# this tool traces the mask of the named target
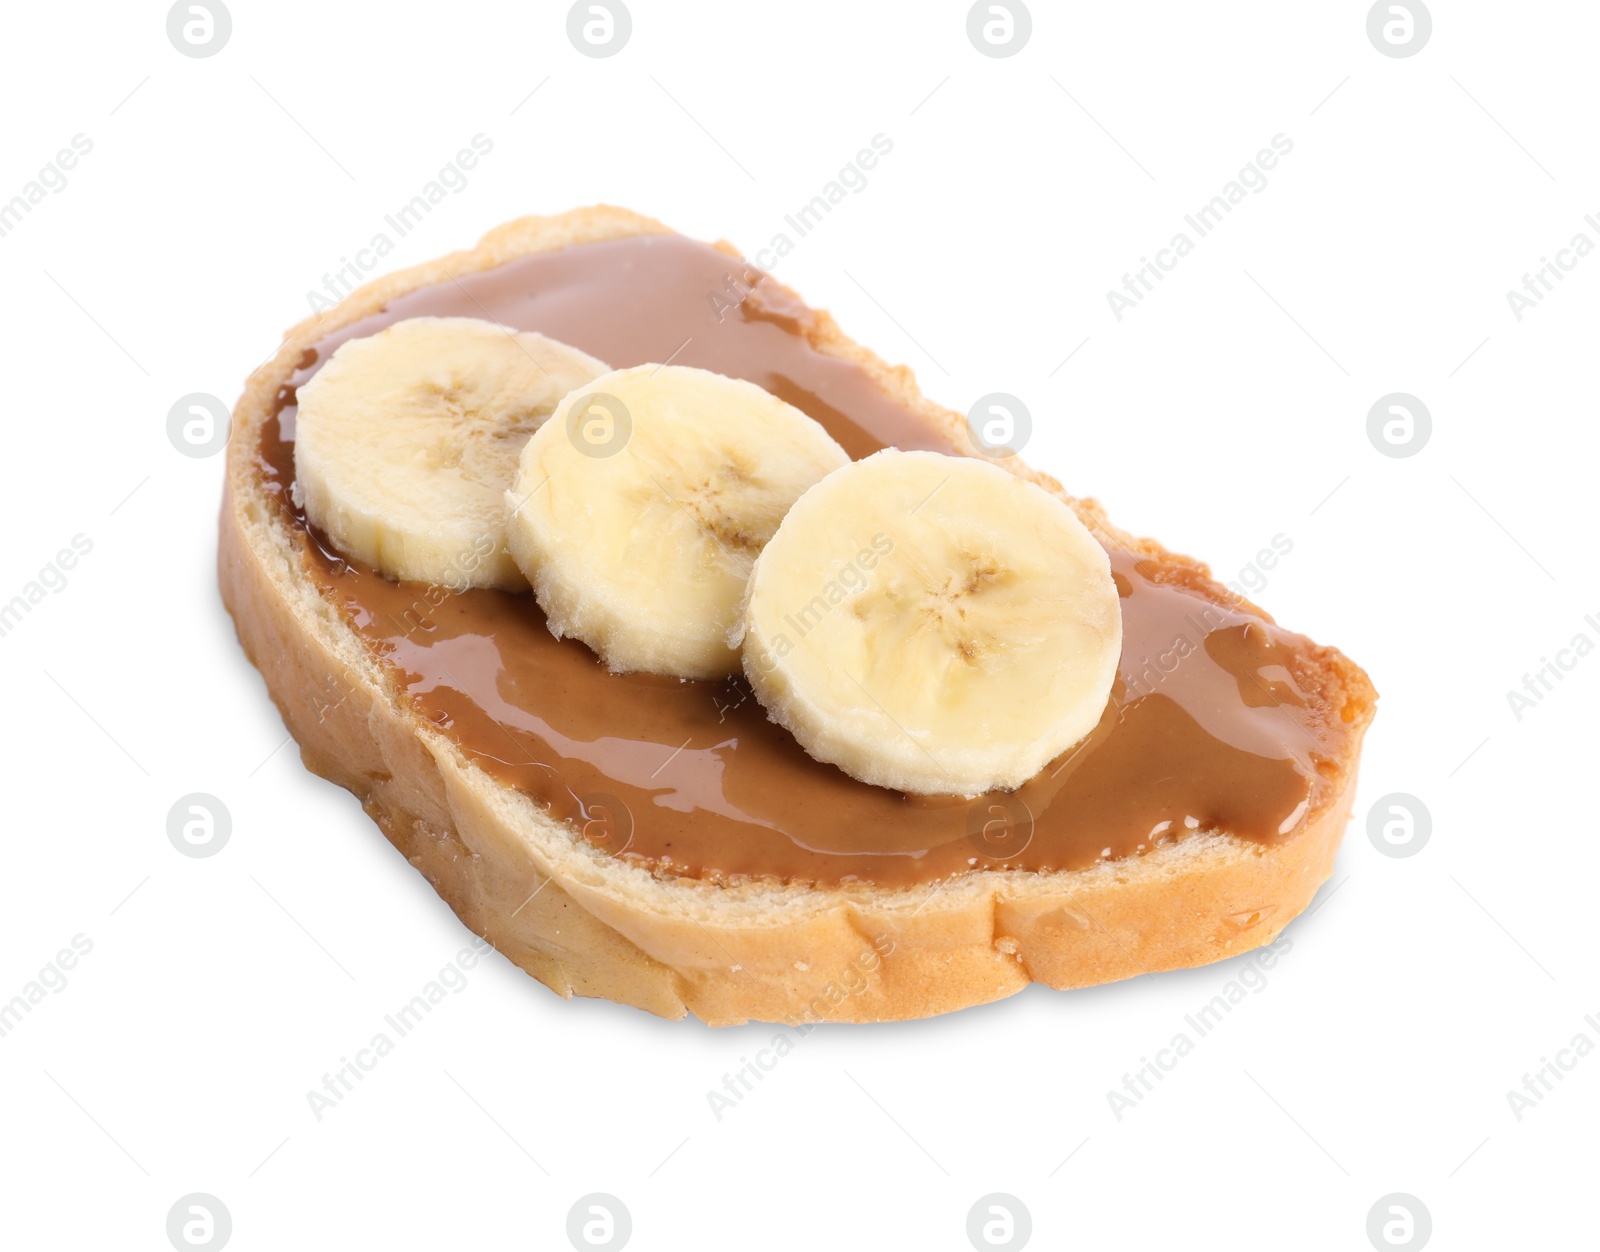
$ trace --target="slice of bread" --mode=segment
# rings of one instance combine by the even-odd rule
[[[1269,943],[1304,908],[1328,876],[1351,808],[1361,736],[1373,713],[1375,694],[1363,671],[1333,649],[1306,646],[1328,717],[1346,726],[1340,758],[1323,762],[1319,803],[1287,837],[1267,842],[1202,828],[1134,856],[1051,872],[977,868],[933,884],[891,888],[855,882],[826,888],[747,880],[731,883],[661,874],[597,848],[533,799],[494,780],[405,700],[392,673],[307,576],[303,550],[278,498],[264,484],[257,449],[281,388],[311,345],[407,293],[541,252],[630,236],[671,233],[660,224],[621,209],[597,208],[510,223],[490,233],[477,248],[372,282],[331,311],[294,327],[276,356],[253,374],[234,413],[220,530],[219,573],[223,598],[309,768],[355,793],[387,836],[472,929],[558,994],[605,997],[672,1018],[691,1012],[709,1023],[899,1020],[933,1015],[1006,997],[1036,980],[1060,990],[1211,962]],[[815,349],[860,365],[899,404],[967,447],[963,417],[921,397],[908,370],[888,366],[817,313],[803,331]],[[1093,501],[1069,500],[1093,531],[1131,552],[1177,564],[1220,605],[1241,605],[1202,566],[1112,527]],[[1054,480],[1021,468],[1024,475],[1066,498]]]

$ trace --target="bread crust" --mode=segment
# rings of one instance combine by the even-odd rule
[[[999,999],[1037,981],[1060,990],[1213,962],[1271,942],[1329,876],[1350,811],[1360,742],[1376,699],[1364,672],[1332,648],[1315,651],[1353,729],[1345,759],[1337,761],[1320,811],[1283,842],[1266,846],[1221,832],[1198,832],[1136,857],[1058,873],[974,870],[942,884],[916,887],[729,885],[660,876],[595,848],[529,798],[498,783],[410,710],[389,673],[304,575],[290,526],[262,483],[254,452],[279,390],[307,346],[408,292],[536,252],[642,234],[671,233],[662,224],[624,210],[603,206],[511,222],[489,233],[477,247],[379,279],[289,331],[279,352],[252,375],[234,412],[218,551],[219,585],[240,637],[311,770],[353,792],[386,835],[472,930],[558,994],[606,997],[672,1019],[690,1012],[710,1024],[828,1020],[862,1022],[921,1018]],[[897,400],[967,447],[965,421],[922,397],[908,368],[887,365],[819,314],[808,335],[814,347],[860,364]],[[1016,471],[1068,500],[1095,532],[1135,552],[1204,567],[1112,527],[1094,501],[1071,500],[1049,476],[1018,465]]]

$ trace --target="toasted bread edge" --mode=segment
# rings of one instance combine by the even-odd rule
[[[412,290],[572,244],[670,231],[656,221],[604,205],[555,216],[522,218],[490,232],[478,247],[388,276],[356,290],[337,308],[293,327],[277,354],[252,375],[233,414],[218,550],[219,583],[239,636],[312,771],[348,789],[465,924],[558,994],[607,998],[674,1019],[690,1012],[708,1023],[903,1020],[1002,999],[1037,981],[1061,990],[1214,962],[1272,942],[1328,877],[1351,808],[1360,742],[1376,699],[1365,674],[1334,648],[1318,648],[1313,658],[1353,730],[1347,759],[1335,763],[1327,798],[1297,834],[1269,846],[1220,832],[1199,832],[1135,858],[1053,873],[976,870],[940,886],[812,888],[663,878],[594,848],[529,798],[496,782],[407,706],[390,675],[302,572],[298,550],[277,502],[263,490],[255,450],[279,389],[307,346]],[[922,397],[909,368],[887,365],[820,314],[809,333],[815,348],[859,363],[894,396],[967,447],[964,419]],[[1173,560],[1160,545],[1113,528],[1095,502],[1068,498],[1052,478],[1017,464],[1014,470],[1069,500],[1093,530],[1137,552]]]

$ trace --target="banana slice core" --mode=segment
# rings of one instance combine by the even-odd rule
[[[476,586],[519,590],[528,585],[508,551],[502,497],[515,475],[522,448],[565,395],[607,371],[607,365],[561,342],[474,318],[426,318],[402,320],[373,335],[345,342],[297,394],[295,473],[308,518],[341,552],[374,566],[391,577],[463,589]]]
[[[915,794],[973,795],[1020,786],[1095,728],[1109,700],[1121,651],[1121,606],[1106,552],[1067,504],[1033,484],[976,459],[886,450],[834,472],[799,499],[765,547],[751,575],[743,618],[743,667],[759,700],[811,755],[865,782]]]
[[[556,636],[580,638],[617,671],[641,670],[687,678],[710,678],[738,672],[740,655],[727,639],[738,619],[750,568],[796,498],[830,472],[848,463],[848,456],[817,422],[754,384],[691,367],[646,365],[608,373],[569,395],[523,450],[517,479],[505,498],[510,546]]]

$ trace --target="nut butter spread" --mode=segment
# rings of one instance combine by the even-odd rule
[[[750,380],[814,417],[856,459],[886,446],[953,451],[942,432],[885,394],[862,368],[811,348],[804,334],[811,311],[771,282],[760,282],[740,304],[728,285],[748,273],[739,262],[705,245],[666,234],[575,246],[413,292],[309,349],[283,388],[261,438],[261,471],[300,536],[307,575],[381,658],[416,711],[496,779],[540,801],[601,847],[660,870],[717,880],[745,874],[827,886],[858,880],[892,887],[933,880],[971,868],[1070,869],[1138,853],[1197,829],[1218,828],[1266,844],[1293,834],[1325,800],[1333,764],[1350,732],[1314,644],[1240,605],[1182,563],[1110,552],[1125,623],[1121,672],[1104,718],[1091,736],[1013,794],[966,799],[909,797],[861,783],[808,757],[765,713],[740,678],[711,682],[609,672],[582,643],[553,638],[532,595],[398,583],[331,553],[309,529],[292,499],[295,394],[342,342],[417,315],[480,317],[563,340],[619,368],[667,359]]]

